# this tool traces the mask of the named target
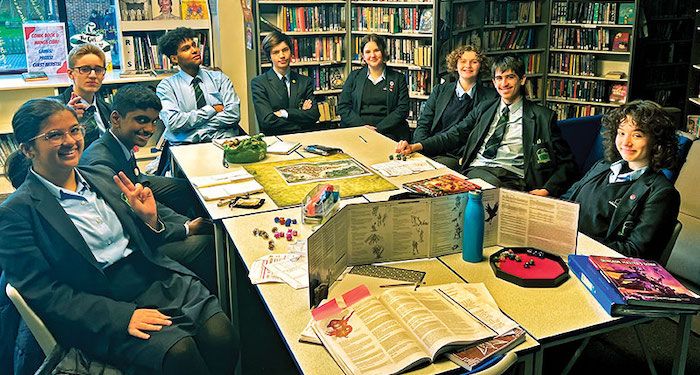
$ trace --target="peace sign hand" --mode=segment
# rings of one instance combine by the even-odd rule
[[[112,178],[120,189],[125,200],[136,214],[147,224],[154,229],[158,227],[158,220],[156,204],[153,194],[150,188],[146,187],[139,183],[134,185],[124,173],[125,172],[120,172]]]

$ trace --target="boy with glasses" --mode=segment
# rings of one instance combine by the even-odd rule
[[[74,83],[61,94],[53,98],[62,102],[76,111],[80,122],[85,128],[84,144],[86,148],[110,127],[109,117],[111,110],[109,104],[98,94],[106,73],[104,52],[95,45],[86,43],[71,50],[68,56],[68,76]]]

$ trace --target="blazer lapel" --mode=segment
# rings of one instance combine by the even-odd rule
[[[355,112],[359,114],[361,105],[362,95],[367,77],[368,68],[364,67],[358,72],[357,79],[353,93],[353,108]]]
[[[288,108],[298,109],[300,102],[298,98],[298,89],[299,83],[297,73],[291,70],[290,75],[290,85],[289,104]]]
[[[289,100],[288,95],[285,84],[281,81],[273,69],[269,69],[266,74],[267,74],[268,81],[272,90],[276,93],[278,97],[279,103],[281,103],[281,108],[288,108]]]
[[[447,84],[445,89],[439,95],[437,102],[437,106],[431,129],[434,130],[436,125],[439,121],[451,98],[451,96],[455,93],[457,81],[456,83]],[[449,124],[443,124],[443,130],[445,125]]]
[[[647,177],[643,175],[632,184],[625,195],[618,204],[611,219],[606,238],[609,237],[617,231],[629,214],[636,206],[639,201],[646,195],[653,181],[656,176]],[[644,174],[651,173],[651,171],[648,171]]]
[[[60,205],[56,197],[52,195],[44,185],[30,172],[25,183],[29,183],[29,188],[32,192],[32,197],[36,202],[36,208],[38,212],[56,231],[66,242],[89,262],[98,269],[101,267],[96,260],[84,239],[62,207]]]
[[[534,140],[535,124],[534,113],[530,104],[524,96],[520,99],[523,100],[522,135],[523,142],[524,168],[525,176],[531,165],[531,163],[527,160],[529,155],[532,155],[531,150],[535,141],[542,141],[540,140]]]

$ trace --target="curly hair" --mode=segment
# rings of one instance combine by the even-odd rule
[[[602,120],[603,130],[603,142],[606,160],[613,162],[621,159],[615,143],[618,129],[622,122],[629,118],[634,126],[648,137],[648,147],[650,151],[649,160],[649,167],[655,172],[665,168],[672,168],[676,162],[678,146],[678,142],[673,121],[660,105],[650,100],[636,100],[619,107],[604,115]]]
[[[469,44],[467,45],[461,45],[457,47],[446,56],[447,68],[448,72],[457,72],[457,63],[464,53],[469,52],[474,52],[477,60],[480,64],[479,75],[483,72],[488,64],[488,59],[481,49],[479,47]]]
[[[388,50],[386,39],[382,36],[375,34],[367,34],[361,39],[360,44],[360,55],[362,55],[364,50],[365,45],[371,42],[376,42],[377,46],[382,54],[382,60],[385,64],[390,58]],[[362,59],[362,64],[365,65],[364,59]]]
[[[177,55],[178,48],[181,43],[187,40],[193,39],[197,36],[194,30],[184,27],[179,27],[175,29],[168,32],[158,39],[158,49],[160,53],[165,55],[169,57],[173,55]]]

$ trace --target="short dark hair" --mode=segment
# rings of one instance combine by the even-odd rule
[[[516,56],[512,54],[505,54],[495,58],[492,64],[491,69],[491,78],[495,77],[496,72],[500,70],[502,73],[508,70],[512,70],[521,80],[525,75],[525,68],[524,64],[522,60]]]
[[[39,134],[45,123],[51,116],[62,111],[68,111],[75,116],[77,122],[77,117],[73,109],[70,108],[58,100],[46,98],[32,99],[26,102],[17,110],[13,116],[12,121],[13,134],[17,143],[21,146],[19,150],[17,150],[10,154],[5,165],[5,174],[10,180],[13,187],[18,188],[26,178],[31,162],[22,151],[22,147],[32,144],[35,140],[30,140]]]
[[[362,51],[364,50],[364,46],[370,42],[375,42],[382,54],[382,60],[385,64],[390,58],[387,47],[386,39],[382,36],[375,34],[367,34],[361,39],[360,46],[360,55],[362,55]],[[364,60],[362,62],[364,65]]]
[[[137,110],[141,110],[154,109],[159,111],[163,108],[159,98],[149,87],[139,84],[130,84],[120,88],[113,97],[112,102],[112,109],[117,112],[123,117],[127,115],[130,112]]]
[[[193,39],[197,37],[197,35],[195,31],[189,28],[183,27],[179,27],[166,33],[158,39],[158,48],[160,53],[165,55],[169,57],[173,55],[177,55],[178,48],[181,43],[187,40]]]
[[[660,105],[650,100],[636,100],[616,108],[604,115],[602,119],[603,131],[603,141],[606,159],[610,162],[615,162],[622,158],[617,149],[615,142],[618,129],[621,123],[629,117],[633,121],[635,126],[648,137],[647,147],[650,151],[649,167],[655,172],[665,168],[672,168],[676,162],[678,146],[678,141],[675,131],[675,125],[672,119]]]
[[[261,47],[266,55],[270,57],[271,50],[278,45],[282,43],[286,43],[291,49],[292,45],[292,39],[287,35],[279,31],[274,30],[264,38],[261,44]]]

